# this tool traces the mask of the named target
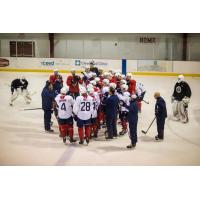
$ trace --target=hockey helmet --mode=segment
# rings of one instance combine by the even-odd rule
[[[97,77],[94,79],[96,82],[96,83],[100,81],[100,79],[101,78]]]
[[[91,80],[93,81],[90,81],[90,85],[91,83],[94,87],[96,85],[96,81],[95,80]]]
[[[179,75],[178,78],[178,82],[180,82],[184,81],[184,76],[183,75]]]
[[[60,93],[62,94],[66,94],[68,92],[69,88],[65,87],[62,87]]]
[[[104,79],[103,82],[105,85],[109,85],[109,80],[108,79]]]
[[[116,89],[116,84],[115,83],[111,83],[109,84],[110,88]]]

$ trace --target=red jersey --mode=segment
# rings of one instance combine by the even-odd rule
[[[63,83],[62,76],[58,74],[56,75],[52,74],[54,75],[50,75],[49,82],[50,80],[50,84],[51,82],[54,86],[54,84],[57,79],[61,79],[61,83],[62,81]]]
[[[111,82],[109,83],[113,83],[117,84],[117,81],[115,76],[113,76],[109,81]]]
[[[135,94],[136,90],[136,81],[134,80],[130,80],[128,84],[129,88],[128,86],[128,92],[131,94]]]
[[[69,91],[72,93],[78,93],[79,91],[79,84],[82,84],[83,82],[80,77],[76,75],[77,76],[73,76],[71,75],[67,77],[67,79],[66,83],[69,87]]]

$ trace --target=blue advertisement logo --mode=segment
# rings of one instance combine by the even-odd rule
[[[75,66],[80,66],[81,64],[80,60],[75,60]]]
[[[54,61],[49,61],[51,62],[47,61],[44,61],[40,63],[45,66],[54,66]]]

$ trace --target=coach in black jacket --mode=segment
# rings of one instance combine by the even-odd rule
[[[163,140],[164,138],[164,130],[165,120],[167,116],[167,113],[166,104],[163,98],[161,97],[159,92],[155,92],[154,97],[156,100],[155,109],[155,113],[157,125],[157,129],[158,135],[154,138],[157,140]]]

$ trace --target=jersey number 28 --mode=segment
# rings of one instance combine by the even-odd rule
[[[81,111],[90,111],[90,102],[81,102]]]

